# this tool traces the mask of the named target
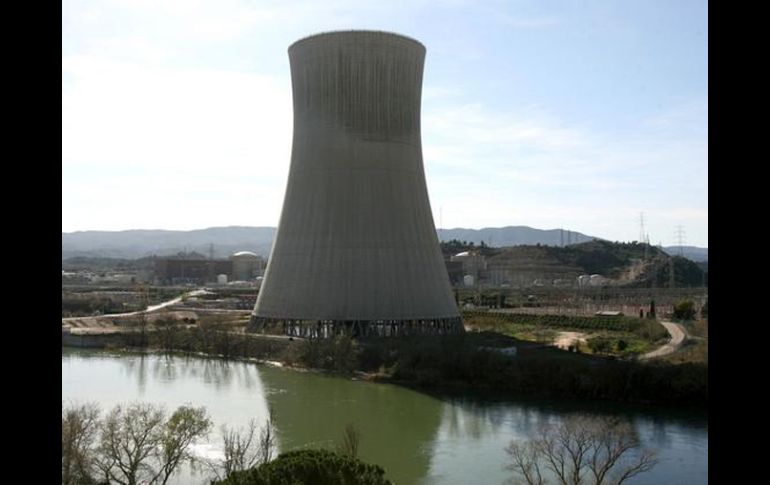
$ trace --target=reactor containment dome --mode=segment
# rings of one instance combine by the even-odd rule
[[[283,207],[275,239],[249,327],[251,331],[281,328],[286,334],[309,337],[432,334],[458,333],[464,330],[438,242],[428,196],[421,149],[420,114],[425,47],[414,39],[391,33],[374,31],[347,31],[318,34],[297,41],[289,47],[293,97],[294,120],[291,162]]]

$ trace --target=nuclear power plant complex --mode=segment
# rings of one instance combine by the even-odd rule
[[[289,47],[294,109],[293,144],[289,174],[281,217],[263,281],[248,328],[254,332],[276,327],[291,335],[322,337],[340,334],[356,336],[460,333],[464,330],[439,246],[428,196],[422,157],[420,122],[422,79],[426,49],[420,42],[397,34],[375,31],[348,31],[317,34],[297,41]]]

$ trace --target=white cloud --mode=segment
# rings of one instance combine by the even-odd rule
[[[647,211],[651,219],[650,232],[669,242],[674,224],[686,224],[693,228],[693,238],[707,245],[707,209],[700,209],[707,206],[707,141],[689,129],[677,136],[684,118],[666,117],[671,120],[664,134],[658,126],[649,126],[649,120],[640,120],[639,129],[627,134],[604,132],[559,120],[555,115],[536,110],[515,113],[495,111],[480,104],[448,106],[425,114],[423,125],[426,170],[436,221],[443,207],[443,227],[477,227],[517,224],[539,227],[563,227],[610,239],[629,240],[638,237],[637,217],[640,211]]]
[[[188,228],[227,224],[276,225],[280,211],[291,152],[291,87],[285,48],[301,36],[332,29],[369,28],[409,32],[416,19],[433,18],[465,6],[462,15],[514,28],[549,28],[560,25],[563,18],[522,11],[523,7],[495,1],[480,9],[464,0],[437,3],[428,0],[384,2],[351,0],[248,1],[159,0],[67,1],[63,4],[62,115],[62,230],[141,227]],[[707,99],[696,97],[662,109],[657,115],[641,120],[633,131],[617,132],[606,126],[578,123],[555,111],[532,106],[504,108],[483,103],[484,95],[462,91],[449,77],[433,82],[428,75],[423,92],[423,146],[426,172],[436,223],[442,206],[444,226],[474,227],[525,224],[540,227],[564,227],[614,239],[632,239],[638,236],[638,212],[648,213],[651,237],[672,238],[674,224],[685,225],[690,241],[707,241]],[[426,33],[442,40],[431,45],[432,61],[473,57],[491,47],[466,32]]]

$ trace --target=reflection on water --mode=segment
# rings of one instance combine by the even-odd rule
[[[257,385],[258,373],[256,367],[244,362],[237,362],[214,359],[203,359],[198,357],[178,356],[167,354],[127,354],[134,358],[119,358],[128,377],[136,379],[139,390],[143,392],[148,375],[155,381],[172,382],[182,379],[200,379],[204,383],[218,390],[228,389],[234,385],[240,388],[247,389],[252,389]]]
[[[706,416],[629,406],[543,401],[496,402],[488,399],[457,399],[433,396],[396,386],[356,381],[309,372],[300,372],[242,362],[229,362],[217,359],[154,354],[147,355],[62,348],[62,392],[65,400],[97,401],[105,411],[119,402],[140,400],[164,404],[168,410],[185,403],[206,406],[215,424],[215,430],[202,448],[214,453],[221,448],[220,425],[226,424],[231,427],[245,426],[252,417],[263,423],[267,416],[268,405],[273,407],[280,450],[304,447],[334,447],[348,422],[355,425],[361,433],[360,453],[361,459],[384,466],[387,476],[399,484],[434,484],[503,483],[510,475],[504,468],[507,458],[504,449],[513,439],[527,439],[543,424],[557,422],[570,413],[581,412],[622,415],[636,426],[644,446],[658,449],[661,461],[652,471],[627,483],[641,485],[658,483],[707,484],[708,429]],[[187,470],[175,483],[206,483],[204,478],[191,476]]]
[[[342,379],[323,375],[271,368],[262,369],[261,376],[268,388],[284,391],[269,393],[267,399],[275,412],[278,434],[285,449],[304,447],[334,446],[340,441],[344,427],[350,422],[359,430],[361,437],[359,455],[363,460],[382,465],[388,472],[387,476],[399,484],[415,483],[416,479],[425,476],[429,468],[431,445],[435,439],[442,417],[442,402],[435,398],[392,386]]]

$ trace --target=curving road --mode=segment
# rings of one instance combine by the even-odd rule
[[[133,316],[142,314],[143,313],[151,313],[165,307],[179,303],[183,298],[200,295],[207,291],[204,289],[198,289],[193,291],[185,293],[171,300],[150,306],[145,310],[124,313],[97,315],[99,316],[75,317],[70,317],[62,318],[62,322],[80,320],[87,318],[96,318],[103,317],[116,318]]]
[[[672,338],[668,343],[657,349],[642,355],[638,358],[641,360],[656,358],[670,354],[678,350],[684,342],[686,338],[686,332],[680,324],[668,321],[659,321],[659,323],[665,327]]]

